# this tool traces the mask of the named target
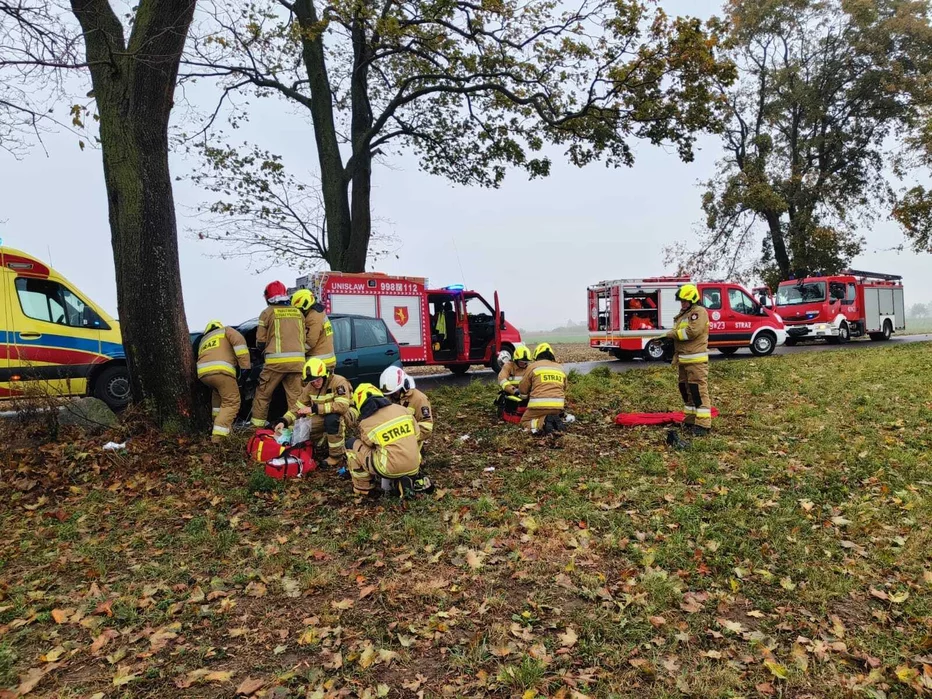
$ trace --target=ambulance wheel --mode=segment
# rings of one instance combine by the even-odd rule
[[[665,349],[663,343],[659,340],[654,339],[648,343],[643,350],[643,356],[646,361],[660,361],[664,359]]]
[[[738,350],[740,348],[734,347],[721,347],[717,350],[722,354],[728,356],[734,355]]]
[[[492,357],[491,363],[491,367],[496,374],[500,373],[502,366],[498,359],[498,352],[493,352]],[[506,351],[513,356],[515,349],[513,345],[509,344],[505,344],[501,347],[501,351]]]
[[[457,376],[462,376],[466,374],[470,369],[470,365],[462,364],[458,364],[454,365],[447,365],[446,368],[452,373]]]
[[[773,353],[776,347],[776,337],[770,331],[760,331],[754,339],[751,345],[751,352],[756,356],[767,356]]]
[[[131,386],[127,366],[113,366],[106,369],[99,375],[94,383],[94,396],[106,403],[112,410],[117,411],[126,407],[131,399]]]

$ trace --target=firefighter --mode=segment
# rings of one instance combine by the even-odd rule
[[[244,337],[234,328],[224,326],[220,321],[212,320],[207,325],[199,343],[197,359],[197,375],[199,380],[210,388],[213,420],[212,442],[218,443],[230,434],[233,422],[240,409],[241,401],[239,386],[237,380],[237,367],[244,371],[251,368],[249,352]]]
[[[380,379],[380,391],[394,403],[399,404],[407,409],[408,413],[413,416],[419,427],[418,446],[422,448],[433,432],[433,418],[431,405],[426,395],[416,388],[415,381],[399,366],[389,366],[382,373]]]
[[[307,358],[315,357],[324,362],[330,372],[334,371],[336,364],[336,358],[334,348],[332,324],[327,316],[323,305],[317,302],[315,297],[309,289],[300,289],[291,296],[291,305],[297,307],[304,315],[306,332]]]
[[[565,413],[565,393],[567,385],[567,378],[562,366],[556,362],[552,347],[547,343],[540,343],[535,349],[533,362],[528,366],[518,387],[519,394],[528,397],[528,406],[521,419],[521,424],[529,427],[532,434],[546,434],[564,429],[564,416],[567,422],[573,422],[576,418]]]
[[[352,387],[347,379],[331,372],[322,360],[312,357],[305,362],[302,374],[304,388],[297,401],[289,409],[275,429],[277,433],[281,433],[285,427],[293,425],[299,417],[305,417],[310,420],[311,441],[315,447],[321,446],[326,441],[328,452],[326,460],[327,465],[335,468],[342,466],[345,459],[345,425],[351,406]]]
[[[707,310],[699,303],[700,293],[695,284],[685,284],[678,289],[676,297],[680,302],[681,310],[674,320],[674,327],[663,337],[673,340],[674,348],[673,366],[678,367],[678,386],[684,402],[684,430],[700,436],[709,434],[711,426],[711,404],[708,391],[708,349],[709,323]]]
[[[379,491],[376,486],[381,485],[381,491],[396,493],[404,499],[415,492],[431,489],[429,479],[418,477],[421,459],[418,443],[419,427],[413,416],[402,405],[391,403],[373,384],[363,383],[358,386],[353,394],[353,402],[359,417],[359,439],[349,438],[347,444],[348,469],[352,480],[354,492],[358,495],[378,495]]]
[[[515,349],[513,357],[503,350],[499,357],[502,367],[498,375],[498,380],[501,391],[497,402],[503,413],[516,414],[521,407],[527,408],[527,397],[520,394],[518,390],[531,359],[530,349],[524,345],[518,345]]]
[[[287,291],[283,283],[275,280],[265,288],[264,295],[268,306],[259,316],[257,331],[257,348],[264,356],[264,364],[254,398],[252,410],[252,425],[260,428],[266,426],[269,406],[275,388],[280,384],[284,385],[287,406],[293,406],[297,402],[302,390],[301,378],[304,365],[306,348],[305,341],[306,335],[304,318],[300,310],[290,306]]]

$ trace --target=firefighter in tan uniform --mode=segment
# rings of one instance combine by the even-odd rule
[[[208,323],[199,344],[197,360],[197,375],[199,380],[210,388],[213,420],[212,441],[219,442],[230,434],[233,422],[240,409],[241,399],[237,376],[237,367],[244,371],[251,368],[249,353],[244,337],[232,327],[225,327],[220,321],[214,320]]]
[[[393,402],[406,408],[416,421],[419,428],[418,445],[422,448],[433,432],[434,425],[431,405],[426,395],[416,388],[414,379],[405,373],[402,368],[397,366],[389,366],[382,373],[380,379],[380,391]]]
[[[695,284],[685,284],[677,290],[676,298],[681,302],[681,310],[674,320],[674,327],[664,337],[672,339],[674,344],[674,366],[678,366],[678,386],[684,402],[684,430],[697,435],[705,435],[710,431],[712,414],[708,388],[708,352],[709,322],[707,310],[699,303],[700,293]]]
[[[546,434],[564,429],[564,421],[560,418],[564,415],[567,378],[562,366],[556,362],[551,346],[547,343],[541,343],[535,349],[533,363],[528,366],[518,387],[519,394],[528,397],[528,406],[521,419],[521,424],[529,427],[532,434]],[[573,422],[572,416],[567,416],[567,422]]]
[[[305,360],[305,321],[300,310],[291,306],[285,285],[277,281],[266,286],[265,295],[268,306],[259,316],[257,332],[257,347],[264,355],[264,364],[254,398],[252,410],[252,425],[260,428],[266,426],[270,400],[275,388],[283,383],[288,407],[296,404],[302,389],[301,379]]]
[[[421,460],[418,438],[420,428],[412,415],[402,405],[391,403],[373,384],[363,383],[356,388],[353,395],[353,401],[359,416],[359,439],[347,439],[348,470],[352,479],[354,492],[358,495],[376,495],[380,484],[383,491],[395,493],[404,498],[429,487],[429,480],[418,478]]]
[[[531,357],[530,349],[524,345],[519,345],[515,348],[513,358],[505,350],[498,356],[502,367],[498,375],[498,381],[500,388],[499,400],[495,403],[500,407],[500,414],[505,413],[516,414],[520,408],[527,406],[527,398],[521,396],[518,390],[522,380],[530,363]]]
[[[291,305],[301,310],[304,316],[306,335],[307,354],[308,358],[317,358],[324,362],[329,371],[333,372],[336,365],[336,358],[334,350],[333,331],[332,325],[326,313],[323,305],[317,302],[312,292],[307,289],[300,289],[291,296]]]
[[[329,372],[324,362],[316,358],[311,358],[304,365],[302,376],[304,388],[295,404],[291,406],[281,422],[275,427],[278,434],[287,426],[293,425],[299,417],[306,417],[310,420],[311,440],[315,447],[320,446],[326,441],[328,452],[326,463],[333,467],[339,467],[345,459],[345,424],[351,407],[352,387],[348,380],[339,375]]]

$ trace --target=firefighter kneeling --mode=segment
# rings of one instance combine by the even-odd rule
[[[520,395],[518,389],[530,363],[531,355],[529,348],[523,345],[519,345],[515,349],[513,358],[507,351],[500,352],[499,359],[502,367],[498,375],[498,380],[501,390],[496,403],[499,410],[499,416],[507,422],[520,422],[520,418],[526,410],[528,402],[527,398]]]
[[[431,405],[426,395],[415,387],[415,381],[399,366],[390,366],[382,372],[380,379],[380,391],[394,403],[401,405],[414,417],[419,429],[418,444],[423,456],[423,446],[432,434],[434,425]]]
[[[327,465],[333,467],[342,466],[345,459],[345,425],[351,405],[352,387],[348,380],[339,375],[330,373],[323,360],[316,358],[311,358],[305,363],[302,374],[304,388],[298,399],[283,417],[283,422],[276,425],[276,432],[281,432],[286,425],[293,425],[299,417],[307,418],[310,422],[311,443],[316,447],[322,447],[326,441],[328,452],[326,460]]]
[[[548,434],[552,432],[565,430],[564,423],[571,423],[575,421],[575,417],[565,412],[565,394],[567,383],[567,378],[562,366],[556,362],[551,346],[547,343],[542,343],[535,348],[534,361],[526,370],[518,389],[519,394],[528,397],[528,406],[521,419],[521,424],[529,428],[532,434]]]
[[[431,489],[429,479],[418,477],[421,460],[418,438],[420,429],[413,416],[401,405],[392,403],[373,384],[363,383],[358,386],[353,394],[353,401],[359,417],[359,439],[347,439],[347,455],[349,472],[352,479],[354,492],[359,495],[379,495],[378,485],[382,490],[406,498],[417,492]]]
[[[684,402],[684,429],[696,435],[704,435],[709,433],[711,426],[711,403],[708,391],[708,349],[709,323],[707,310],[699,304],[700,296],[698,288],[692,284],[686,284],[677,291],[676,298],[681,302],[681,310],[674,320],[674,328],[664,336],[673,340],[675,350],[673,365],[678,367],[678,386]]]

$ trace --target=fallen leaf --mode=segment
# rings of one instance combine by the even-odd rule
[[[370,585],[360,589],[359,594],[359,600],[363,599],[373,593],[378,587],[377,585]]]
[[[367,669],[375,662],[377,655],[375,649],[371,646],[367,646],[360,655],[358,662],[363,669]]]
[[[267,593],[267,587],[263,582],[253,581],[248,584],[245,589],[245,594],[250,597],[259,598],[264,597]]]
[[[265,685],[265,680],[247,678],[236,688],[236,694],[245,696],[249,696],[255,693]]]
[[[727,630],[737,634],[743,633],[744,628],[742,624],[736,621],[729,620],[722,618],[715,619],[718,624]]]
[[[331,601],[331,607],[338,610],[347,610],[353,607],[355,601],[350,598],[346,598],[338,602],[336,601]]]
[[[118,637],[119,633],[112,629],[107,629],[95,638],[90,647],[90,651],[92,655],[96,655],[109,641]]]
[[[852,521],[840,516],[836,516],[831,518],[831,522],[836,526],[843,527],[852,524]]]
[[[129,672],[132,668],[129,666],[119,666],[116,673],[112,679],[112,684],[115,686],[123,686],[139,678],[141,673],[135,672]]]
[[[63,646],[59,645],[41,656],[39,659],[44,662],[51,663],[55,662],[61,658],[67,651]]]
[[[24,675],[20,677],[20,683],[16,690],[16,695],[21,696],[31,692],[44,677],[61,665],[57,663],[53,663],[42,667],[38,667],[30,668]]]
[[[771,673],[771,674],[780,679],[786,680],[789,676],[789,672],[785,666],[772,660],[767,660],[763,663]]]
[[[401,656],[396,652],[385,649],[380,649],[378,652],[378,662],[386,665],[390,665],[393,661],[398,659]]]
[[[482,567],[484,560],[486,554],[482,553],[482,552],[470,549],[466,554],[466,561],[470,568],[476,570]]]
[[[300,583],[296,580],[285,575],[281,580],[281,583],[286,596],[290,598],[297,598],[301,596],[301,590]]]
[[[649,616],[648,620],[652,626],[656,628],[665,625],[666,621],[664,617],[660,616]]]
[[[54,609],[51,611],[51,615],[54,621],[58,624],[63,624],[75,613],[75,609]]]
[[[578,642],[578,635],[572,627],[567,627],[564,633],[560,634],[559,639],[562,647],[569,648],[573,647]]]

